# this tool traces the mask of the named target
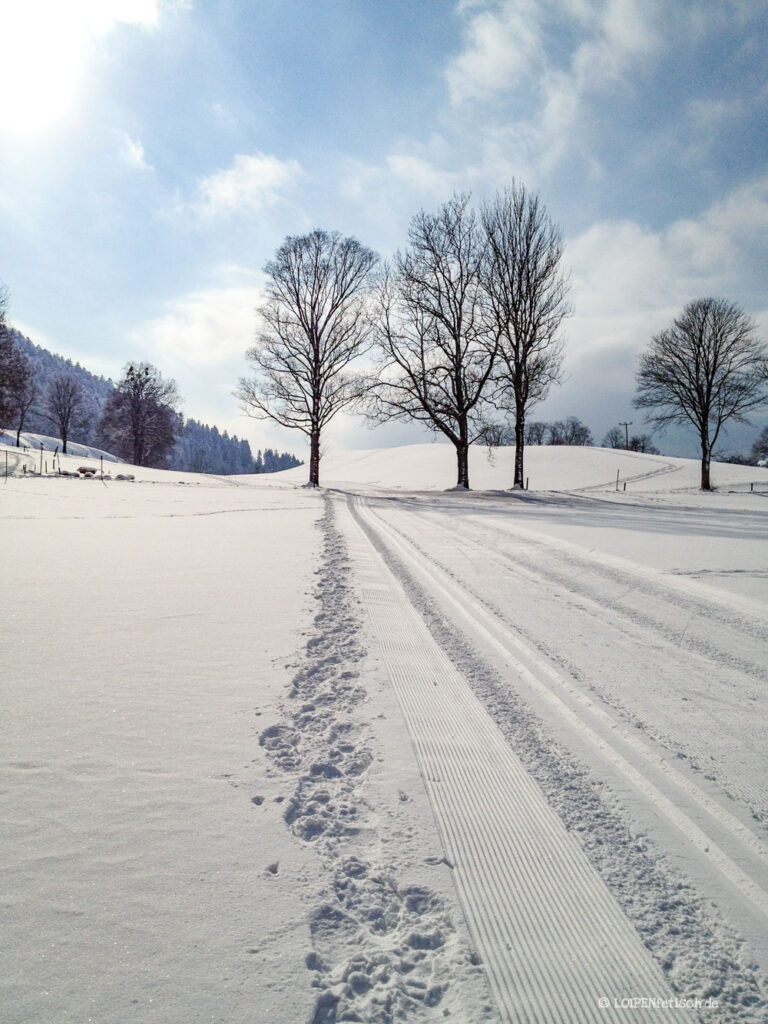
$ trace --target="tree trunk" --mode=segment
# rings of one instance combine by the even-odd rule
[[[16,438],[16,448],[20,447],[20,435],[23,430],[28,410],[31,405],[31,401],[25,408],[21,408],[19,416],[18,426]]]
[[[711,490],[710,469],[711,454],[707,445],[702,442],[701,476],[701,490]]]
[[[320,429],[313,429],[310,436],[309,484],[311,486],[319,486],[320,448]]]
[[[469,446],[465,438],[461,438],[456,445],[457,465],[458,470],[457,481],[457,487],[469,489],[469,475],[468,466]]]
[[[142,434],[137,431],[134,433],[133,442],[133,455],[132,460],[133,464],[139,466],[143,465],[143,453],[144,447]]]
[[[525,421],[523,415],[519,414],[516,416],[515,429],[515,452],[514,475],[513,488],[524,488],[524,449]]]

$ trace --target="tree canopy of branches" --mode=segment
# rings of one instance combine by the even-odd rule
[[[545,422],[541,421],[526,422],[524,432],[524,443],[527,445],[544,445],[548,434],[549,425]]]
[[[137,466],[163,467],[174,446],[179,420],[176,408],[180,400],[175,380],[163,378],[158,369],[146,362],[128,364],[121,379],[104,405],[99,429],[105,443],[115,454]]]
[[[515,448],[514,487],[524,486],[524,453],[526,416],[529,409],[545,397],[552,385],[560,380],[563,357],[563,343],[558,334],[562,321],[571,313],[567,298],[569,286],[561,270],[563,244],[559,229],[554,225],[537,195],[529,193],[523,184],[513,183],[511,188],[497,194],[493,202],[483,206],[481,216],[487,242],[486,257],[483,264],[483,282],[489,299],[494,325],[500,340],[498,355],[493,375],[495,388],[492,400],[501,408],[511,408],[514,414]]]
[[[367,390],[365,406],[369,417],[377,421],[415,420],[444,435],[454,445],[457,457],[457,487],[469,488],[468,445],[482,437],[484,427],[480,403],[493,366],[497,344],[482,283],[485,243],[467,196],[459,195],[444,204],[435,215],[421,212],[411,221],[405,252],[398,252],[381,277],[375,305],[376,339],[379,358]]]
[[[654,445],[650,434],[643,434],[628,436],[625,430],[621,430],[620,426],[616,425],[610,428],[604,436],[601,446],[605,448],[621,449],[648,454],[660,454],[658,449]]]
[[[629,450],[640,453],[658,455],[661,451],[654,445],[650,434],[631,435],[629,442]]]
[[[29,413],[39,396],[39,389],[35,380],[34,369],[30,360],[23,353],[18,353],[16,359],[14,384],[10,394],[10,406],[12,421],[16,431],[16,447],[20,446],[20,436],[24,428]]]
[[[606,448],[619,449],[625,449],[627,446],[627,439],[624,431],[621,430],[619,426],[612,426],[606,433],[603,439],[601,446]]]
[[[766,356],[766,347],[756,336],[755,324],[738,306],[723,299],[704,298],[690,302],[671,327],[655,335],[648,350],[641,357],[637,377],[636,407],[650,410],[647,420],[663,427],[675,423],[689,424],[697,431],[701,453],[701,489],[711,490],[710,468],[712,453],[724,424],[731,419],[744,422],[749,411],[768,401],[764,371]]]
[[[58,375],[50,383],[45,402],[46,414],[55,427],[62,442],[62,452],[66,455],[68,442],[72,429],[83,425],[86,421],[83,390],[81,384],[71,375]]]
[[[260,322],[256,345],[246,352],[255,374],[241,379],[235,393],[247,415],[270,419],[285,427],[301,430],[310,441],[309,485],[318,486],[322,431],[337,413],[356,397],[355,378],[348,365],[366,350],[371,328],[364,304],[372,271],[379,257],[353,238],[317,230],[306,235],[287,238],[264,269],[267,276],[266,301],[258,310]]]
[[[584,446],[589,446],[593,444],[593,439],[590,429],[578,418],[574,416],[547,424],[547,443],[551,445]]]
[[[487,421],[481,426],[478,432],[479,440],[488,447],[506,447],[514,443],[514,434],[506,423],[499,423],[492,421]]]

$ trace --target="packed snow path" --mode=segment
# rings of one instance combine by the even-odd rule
[[[486,965],[503,1021],[518,1024],[568,1024],[604,1020],[605,1007],[600,1001],[639,992],[670,1001],[674,996],[637,935],[602,882],[453,664],[440,648],[362,531],[352,552],[361,575],[362,592],[411,733],[470,928]],[[657,1008],[635,1019],[682,1021],[689,1019],[685,1011]]]
[[[707,660],[738,678],[728,680],[740,699],[724,694],[724,722],[704,723],[703,740],[719,726],[727,735],[709,748],[731,756],[707,758],[708,778],[720,777],[751,806],[763,806],[762,745],[749,733],[760,726],[743,718],[751,687],[766,675],[761,660],[766,631],[754,603],[675,581],[665,586],[638,565],[628,581],[628,564],[621,564],[621,575],[615,570],[619,560],[584,559],[535,537],[509,523],[509,516],[484,516],[447,507],[429,514],[416,500],[355,500],[356,515],[369,534],[397,560],[399,572],[414,577],[432,604],[438,604],[486,655],[495,655],[513,685],[546,715],[581,758],[587,753],[592,767],[629,801],[642,827],[661,825],[659,836],[704,886],[704,897],[718,897],[738,930],[753,940],[748,951],[738,955],[738,940],[726,934],[711,937],[710,962],[718,962],[717,945],[724,942],[723,970],[715,969],[707,978],[707,965],[687,963],[679,948],[679,988],[691,995],[691,986],[719,993],[721,1019],[761,1020],[760,980],[750,965],[751,953],[761,952],[768,912],[768,874],[764,836],[741,805],[714,789],[700,774],[678,770],[668,751],[650,737],[661,730],[652,718],[657,706],[643,703],[651,724],[627,719],[612,705],[594,697],[583,673],[572,665],[573,677],[561,669],[546,642],[548,634],[563,642],[553,584],[573,603],[575,595],[588,607],[589,571],[604,581],[612,574],[621,578],[622,591],[632,591],[634,603],[645,603],[645,616],[634,607],[609,615],[613,601],[591,601],[608,621],[603,627],[606,645],[611,646],[617,619],[626,634],[625,646],[643,654],[630,678],[636,684],[650,674],[649,686],[658,690],[658,717],[673,719],[674,703],[698,682],[698,673],[707,671]],[[405,681],[418,675],[412,666],[421,664],[428,679],[429,716],[415,709],[409,717],[429,784],[433,749],[427,732],[420,747],[419,737],[436,714],[449,716],[438,728],[445,764],[461,763],[467,723],[471,717],[461,701],[468,693],[445,657],[438,670],[433,649],[425,665],[411,649],[399,663],[388,638],[408,634],[402,621],[393,629],[383,623],[398,622],[396,608],[403,606],[402,593],[390,599],[385,617],[380,613],[381,597],[369,589],[367,599],[374,621],[380,621],[381,643],[388,652],[393,680],[405,704],[414,697]],[[476,822],[475,833],[489,836],[498,825],[477,821],[477,795],[489,785],[476,779],[469,805],[442,796],[443,788],[430,789],[449,847],[455,848],[448,821]],[[456,856],[456,874],[471,924],[474,914],[479,945],[492,964],[495,954],[503,964],[505,955],[484,941],[476,919],[489,915],[483,901],[498,905],[490,887],[480,885],[480,893],[462,880],[462,857]],[[659,634],[671,633],[676,641],[670,668],[676,688],[663,699],[664,685],[669,690],[670,673],[656,677],[652,654],[646,663],[647,632],[655,630],[652,647],[659,648]],[[643,932],[681,931],[664,919],[669,900],[658,892],[657,922],[636,922]],[[692,897],[686,927],[700,934],[711,930],[703,904]],[[525,608],[540,613],[524,642],[508,617],[526,619]],[[557,963],[550,954],[558,945],[551,937],[540,948],[554,991]],[[667,934],[651,937],[658,959],[667,965],[674,959]],[[540,914],[547,887],[529,877],[526,889]],[[539,592],[543,589],[549,609],[539,605],[530,550],[538,548]],[[500,1004],[505,1006],[504,968],[492,971]],[[593,983],[587,966],[581,979],[586,988],[565,986],[572,1000]],[[448,708],[433,698],[448,685],[442,678],[454,680]],[[515,535],[515,558],[504,561],[504,540],[510,541],[509,530]],[[695,733],[680,737],[675,752],[703,739]],[[463,863],[475,886],[482,873],[471,859]],[[592,948],[595,939],[581,934],[579,949]],[[591,621],[592,646],[604,638]],[[735,745],[739,728],[753,741]],[[509,585],[526,588],[509,602]],[[563,578],[563,561],[575,572],[569,582]],[[522,545],[526,555],[521,573],[516,569]],[[627,618],[641,631],[642,639],[627,628]],[[560,576],[547,565],[560,557]],[[496,793],[524,792],[509,784]],[[674,890],[674,883],[662,876],[661,887]],[[479,744],[486,752],[494,748],[487,738]],[[617,988],[637,993],[636,984]],[[677,914],[683,918],[682,902],[676,900]],[[442,767],[437,776],[444,781],[448,773]],[[541,569],[549,567],[549,576],[542,579]],[[576,1020],[573,1004],[566,1015]],[[535,948],[535,940],[527,939],[528,950]],[[449,718],[457,707],[461,708],[456,719]],[[618,989],[603,982],[610,992]],[[711,683],[715,691],[722,680]],[[542,633],[542,622],[551,623]]]

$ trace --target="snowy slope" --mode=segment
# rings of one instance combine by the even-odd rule
[[[630,493],[666,492],[699,488],[701,468],[696,460],[649,455],[612,449],[558,446],[534,446],[525,449],[525,472],[532,491],[615,490],[618,472],[621,488],[626,481]],[[456,484],[456,461],[453,447],[449,444],[433,443],[378,450],[331,452],[321,460],[321,483],[327,486],[361,486],[403,490],[444,490]],[[488,448],[473,445],[470,452],[470,485],[475,490],[508,489],[513,478],[514,448]],[[768,489],[768,469],[714,463],[713,482],[715,487],[748,489],[750,482],[755,481]],[[306,482],[307,468],[303,466],[274,475],[276,481]]]
[[[61,439],[51,436],[26,432],[22,432],[18,438],[22,449],[34,454],[40,452],[41,448],[44,452],[51,453],[61,450],[62,444]],[[69,441],[68,446],[68,453],[71,457],[98,459],[103,458],[105,462],[110,462],[114,463],[119,461],[117,457],[100,449]],[[12,431],[0,430],[0,444],[16,448],[16,433]]]

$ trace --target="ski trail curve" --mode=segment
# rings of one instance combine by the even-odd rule
[[[483,567],[483,577],[490,573],[528,581],[535,588],[548,588],[557,595],[559,614],[578,617],[603,633],[647,649],[664,644],[665,671],[673,678],[673,665],[696,670],[699,678],[716,677],[721,687],[742,679],[756,696],[768,680],[765,658],[768,626],[754,605],[747,610],[737,599],[727,604],[719,593],[677,587],[677,580],[623,561],[618,568],[562,545],[545,544],[507,523],[482,524],[468,518],[462,520],[462,549],[468,560]],[[648,723],[647,712],[632,704],[632,695],[611,683],[605,672],[590,677],[589,688],[619,712],[621,718],[665,746],[673,754],[682,753],[690,766],[716,781],[734,799],[742,801],[759,820],[767,820],[765,775],[761,762],[730,761],[726,766],[712,757],[714,739],[729,735],[736,744],[743,740],[742,726],[737,717],[723,714],[717,717],[717,736],[712,728],[682,732],[674,719],[662,713],[663,703],[655,708],[654,726]],[[518,618],[513,622],[501,606],[471,581],[434,555],[433,561],[462,587],[496,619],[506,622],[525,643],[565,669],[572,680],[584,679],[585,671],[553,646],[550,638],[531,634]],[[453,536],[437,516],[429,515],[429,538]],[[410,528],[407,539],[425,556],[424,531],[418,536]],[[663,678],[657,658],[647,658],[648,673],[657,680]],[[757,753],[762,743],[754,736],[751,747]]]
[[[663,476],[666,476],[681,472],[681,466],[670,463],[665,463],[660,467],[650,471],[646,471],[622,478],[621,482],[626,490],[626,483],[637,483]],[[574,489],[572,493],[580,493],[587,494],[591,492],[600,492],[614,487],[616,482],[613,478],[607,482],[594,485],[590,485]]]
[[[569,834],[460,673],[439,646],[357,521],[348,545],[358,570],[362,597],[407,723],[470,930],[483,958],[503,1022],[518,1024],[588,1024],[606,1019],[606,1009],[615,999],[645,997],[667,1004],[633,1008],[632,1020],[682,1023],[692,1019],[686,1009],[678,1007],[664,977],[614,899],[574,839]]]
[[[559,714],[592,742],[637,791],[644,794],[695,847],[706,854],[711,865],[719,870],[752,904],[764,917],[768,918],[768,885],[766,881],[766,847],[759,837],[650,748],[635,731],[617,724],[610,715],[588,696],[577,689],[542,657],[533,651],[481,604],[473,594],[413,548],[397,530],[375,517],[377,530],[407,563],[415,568],[418,575],[428,580],[431,589],[441,593],[506,660]],[[684,810],[683,795],[708,816],[700,823]],[[728,852],[714,839],[715,835],[727,838]]]

